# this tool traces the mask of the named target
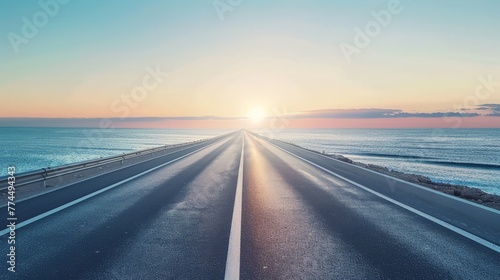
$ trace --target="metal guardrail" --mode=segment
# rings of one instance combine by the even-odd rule
[[[140,156],[144,156],[150,154],[154,155],[155,152],[162,152],[177,147],[192,145],[192,144],[204,142],[224,137],[232,133],[230,133],[214,137],[201,139],[184,143],[161,146],[144,150],[136,151],[116,156],[106,157],[106,158],[90,160],[71,164],[64,165],[52,168],[48,167],[33,171],[16,174],[16,180],[15,184],[16,188],[35,183],[41,182],[44,188],[47,180],[53,179],[62,176],[104,166],[113,163],[121,162],[123,164],[123,160],[132,159]],[[8,176],[2,176],[0,179],[0,193],[8,189]]]

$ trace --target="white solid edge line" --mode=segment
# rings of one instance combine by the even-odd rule
[[[242,147],[238,175],[235,198],[230,234],[228,251],[226,264],[225,275],[224,280],[236,280],[240,279],[240,266],[241,244],[241,232],[242,210],[242,194],[243,176],[243,172],[245,137],[243,132],[242,143]]]
[[[424,190],[428,192],[434,193],[435,195],[444,196],[450,199],[454,200],[480,208],[486,211],[495,213],[500,214],[500,211],[480,204],[474,203],[465,199],[458,198],[454,196],[432,189],[424,187],[414,183],[410,182],[394,177],[381,173],[369,169],[358,165],[352,166],[371,173],[376,174],[383,177],[403,183],[411,185],[416,188]],[[317,155],[329,160],[335,161],[345,165],[349,164],[325,155],[318,153]],[[305,149],[304,150],[308,152],[312,152]],[[298,147],[296,148],[303,149],[302,147]],[[289,143],[283,142],[287,145]]]
[[[94,179],[98,177],[107,175],[114,172],[122,170],[126,168],[132,167],[149,162],[149,161],[157,159],[190,149],[194,147],[198,147],[204,144],[198,144],[187,148],[182,149],[177,151],[162,155],[143,161],[139,162],[112,170],[93,176],[88,177],[84,179],[75,181],[66,185],[61,186],[54,189],[27,197],[16,201],[16,203],[19,203],[41,196],[54,192],[58,191],[76,184],[89,180]],[[7,203],[3,205],[0,205],[0,208],[8,205]],[[213,144],[213,143],[206,146],[207,147]]]
[[[371,189],[353,181],[335,173],[327,169],[308,160],[301,157],[278,146],[273,143],[267,142],[275,147],[312,165],[340,179],[352,184],[381,198],[388,201],[409,211],[433,222],[467,238],[499,253],[500,253],[500,246],[488,241],[468,232],[450,224],[430,215],[409,206],[390,198]]]
[[[99,190],[84,196],[65,204],[31,218],[16,225],[16,230],[37,221],[42,219],[67,208],[111,189],[144,175],[156,170],[181,159],[193,154],[212,145],[208,145],[180,157],[163,164],[155,167],[121,181]],[[10,227],[1,231],[0,232],[0,237],[10,232]]]

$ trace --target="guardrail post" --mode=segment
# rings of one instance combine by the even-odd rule
[[[43,178],[42,183],[42,188],[46,188],[46,183],[47,173],[46,175],[47,171],[45,168],[41,168],[44,170],[44,173],[41,174]]]

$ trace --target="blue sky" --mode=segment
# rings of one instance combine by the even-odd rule
[[[31,21],[37,12],[43,11],[41,3],[48,3],[52,1],[28,1],[0,0],[1,35],[0,46],[0,95],[12,106],[0,113],[0,117],[111,117],[117,117],[109,105],[142,82],[147,67],[159,67],[170,76],[130,113],[130,117],[173,117],[219,115],[223,117],[240,117],[257,107],[269,113],[276,108],[286,107],[293,112],[336,109],[344,110],[374,108],[419,113],[446,112],[460,106],[474,108],[479,104],[500,104],[500,89],[474,104],[466,102],[479,84],[478,77],[493,76],[492,80],[500,80],[500,36],[499,1],[399,1],[402,11],[393,15],[390,23],[348,62],[339,47],[343,43],[353,44],[356,28],[363,28],[374,19],[372,13],[387,9],[390,1],[274,1],[246,0],[224,14],[224,20],[220,20],[212,1],[120,1],[74,0],[59,6],[58,10],[27,44],[21,44],[15,53],[8,34],[22,35],[23,17]]]

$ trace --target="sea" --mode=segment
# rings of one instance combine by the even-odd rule
[[[163,129],[117,129],[81,128],[28,128],[0,127],[0,177],[7,175],[8,166],[15,166],[18,174],[43,168],[52,167],[108,157],[166,145],[184,143],[224,134],[232,131],[230,130]]]
[[[488,193],[500,195],[500,129],[313,129],[288,129],[280,131],[257,131],[266,136],[292,143],[314,150],[325,153],[342,155],[355,161],[383,166],[393,170],[414,174],[424,175],[437,182],[456,184],[479,188]]]
[[[500,195],[500,129],[287,129],[279,131],[255,131],[266,136],[292,143],[311,149],[330,154],[338,154],[363,163],[380,165],[398,171],[426,176],[437,182],[465,185],[479,188],[486,192]],[[97,159],[170,144],[175,144],[193,141],[228,133],[235,130],[171,129],[103,129],[81,128],[24,128],[0,127],[0,176],[7,175],[8,166],[15,166],[18,173]]]

